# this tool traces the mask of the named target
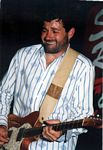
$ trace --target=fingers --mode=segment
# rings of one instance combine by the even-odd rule
[[[9,138],[8,140],[8,138],[0,137],[0,145],[2,145],[6,143],[8,143]]]
[[[62,134],[62,132],[60,131],[56,131],[52,129],[52,125],[51,126],[47,126],[43,129],[43,133],[42,134],[44,138],[50,141],[52,141],[52,142],[57,140]],[[49,120],[45,122],[47,123],[45,124],[50,124],[48,125],[52,124],[60,123],[60,121],[56,120],[51,120],[53,121]]]
[[[60,123],[60,120],[47,120],[43,122],[46,124],[52,124],[50,125]]]
[[[9,138],[8,137],[8,133],[7,128],[2,126],[1,128],[0,126],[0,145],[2,145],[8,142]]]
[[[5,145],[3,144],[8,143],[9,139],[8,138],[0,137],[0,146]]]
[[[50,141],[55,141],[56,139],[55,133],[54,135],[52,128],[51,130],[51,127],[45,127],[43,130],[43,134],[42,134],[44,138],[45,138]]]

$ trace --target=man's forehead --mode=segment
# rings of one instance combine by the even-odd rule
[[[50,24],[51,23],[52,24],[57,23],[58,25],[58,23],[63,26],[63,24],[62,19],[56,18],[58,19],[48,20],[50,21],[46,20],[48,21],[45,20],[44,22],[44,26],[46,24]]]

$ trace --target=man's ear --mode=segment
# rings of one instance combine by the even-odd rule
[[[74,27],[72,28],[68,31],[68,36],[69,40],[73,37],[75,32],[75,28]]]

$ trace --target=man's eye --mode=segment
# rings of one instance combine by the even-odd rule
[[[58,30],[54,30],[53,33],[59,33],[59,31]]]
[[[46,32],[46,29],[42,29],[42,32]]]

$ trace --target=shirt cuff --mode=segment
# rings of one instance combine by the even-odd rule
[[[0,115],[0,125],[8,126],[8,120],[7,122],[8,118],[2,115],[1,117]]]

